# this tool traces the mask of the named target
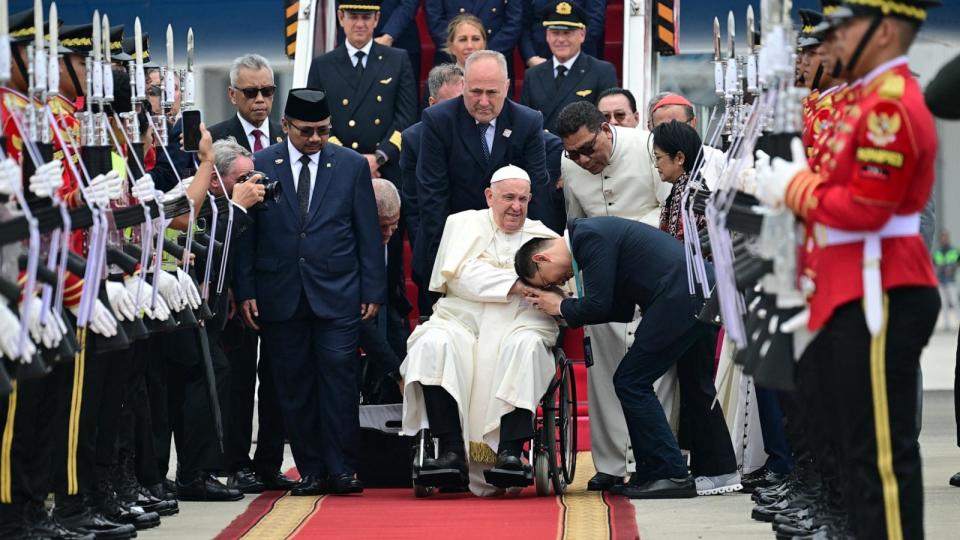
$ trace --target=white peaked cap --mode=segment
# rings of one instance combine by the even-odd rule
[[[512,179],[519,179],[527,181],[529,183],[532,181],[526,171],[519,167],[512,165],[508,165],[496,170],[490,181],[491,184],[502,181]]]

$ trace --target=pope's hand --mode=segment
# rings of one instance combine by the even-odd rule
[[[534,289],[529,289],[526,295],[527,300],[537,309],[549,315],[556,316],[560,316],[560,305],[563,299],[563,296],[555,292],[546,291]]]
[[[804,148],[799,138],[795,138],[790,142],[792,158],[788,161],[781,158],[773,158],[768,166],[762,162],[761,156],[758,155],[756,178],[756,197],[766,205],[772,208],[777,208],[782,205],[787,187],[792,179],[801,171],[809,170]]]

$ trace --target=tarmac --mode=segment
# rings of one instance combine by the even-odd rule
[[[953,388],[957,341],[957,329],[935,333],[921,360],[924,386],[923,426],[920,438],[924,480],[926,536],[931,539],[956,538],[960,525],[960,488],[951,487],[947,480],[960,469],[960,450],[957,445],[957,426],[954,415]],[[728,540],[774,538],[770,525],[750,520],[752,504],[749,497],[741,493],[692,499],[657,501],[634,501],[639,533],[643,540],[678,539]],[[181,540],[200,540],[213,538],[250,504],[257,495],[247,495],[242,501],[222,503],[181,502],[179,515],[163,519],[161,527],[139,532],[138,538],[145,540],[175,538]],[[287,470],[295,465],[287,447],[283,468]],[[174,462],[169,470],[175,470]]]

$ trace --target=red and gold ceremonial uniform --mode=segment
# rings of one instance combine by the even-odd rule
[[[807,238],[812,276],[816,288],[810,299],[810,329],[821,328],[838,306],[864,296],[864,284],[862,278],[863,242],[827,246],[819,233],[824,226],[845,231],[879,231],[893,216],[914,214],[922,210],[932,190],[937,140],[932,117],[924,102],[922,93],[902,57],[866,77],[854,95],[856,99],[848,105],[814,157],[813,171],[801,173],[790,182],[785,195],[785,203],[811,225],[812,236]],[[914,235],[882,239],[881,282],[884,290],[907,286],[937,286],[927,251],[920,236]]]

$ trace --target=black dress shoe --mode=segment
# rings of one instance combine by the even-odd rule
[[[448,451],[440,454],[437,458],[429,457],[424,457],[421,470],[426,471],[446,469],[455,469],[459,471],[463,474],[468,474],[468,468],[464,456],[456,452]]]
[[[277,490],[284,491],[292,489],[298,485],[297,481],[291,479],[278,470],[272,473],[259,472],[257,474],[263,483],[266,490]]]
[[[588,482],[587,487],[587,491],[607,491],[619,484],[623,484],[623,478],[601,472],[597,472]]]
[[[152,496],[158,499],[168,501],[176,501],[176,491],[168,490],[165,482],[160,482],[160,483],[144,486],[144,489]]]
[[[758,489],[766,488],[782,484],[785,480],[787,475],[773,472],[764,467],[758,470],[744,476],[741,482],[745,493],[751,493]]]
[[[262,493],[266,488],[265,484],[255,472],[248,468],[244,468],[235,472],[229,476],[226,485],[230,488],[237,489],[243,493],[248,494],[255,494]]]
[[[210,474],[201,474],[188,481],[184,482],[178,478],[177,485],[177,495],[179,500],[186,501],[236,501],[242,499],[244,496],[240,490],[227,487],[216,478]]]
[[[498,455],[494,468],[495,469],[510,471],[523,471],[523,463],[520,457],[509,453],[503,452]]]
[[[345,473],[337,476],[331,480],[330,492],[333,494],[342,495],[361,493],[363,490],[363,483],[352,474]]]
[[[949,481],[949,485],[956,487],[960,487],[960,472],[958,472],[951,477]]]
[[[290,490],[290,494],[294,496],[317,496],[326,494],[330,491],[328,479],[307,475],[302,478],[300,482]]]
[[[116,523],[109,520],[99,513],[90,512],[84,507],[78,508],[72,505],[67,505],[67,507],[59,506],[54,507],[54,516],[61,525],[74,532],[82,534],[92,534],[98,539],[125,540],[136,536],[136,529],[133,525]]]
[[[639,485],[628,485],[621,490],[621,494],[632,499],[662,499],[691,498],[697,496],[696,484],[693,477],[688,475],[688,477],[672,479],[674,478],[652,480]]]

